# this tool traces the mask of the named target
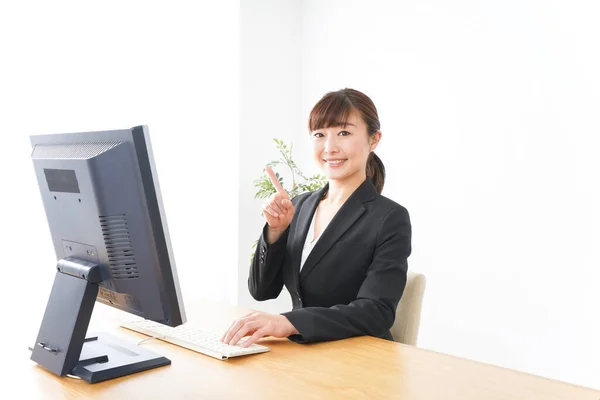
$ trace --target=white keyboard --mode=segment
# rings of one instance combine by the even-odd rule
[[[230,345],[220,342],[221,337],[213,333],[200,330],[183,325],[174,328],[148,320],[131,320],[129,321],[120,321],[120,325],[125,328],[141,333],[166,342],[170,343],[222,360],[234,357],[260,353],[269,351],[269,348],[261,345],[253,344],[246,348],[240,346],[243,344],[243,338],[237,345]]]

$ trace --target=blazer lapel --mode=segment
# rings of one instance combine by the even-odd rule
[[[315,267],[321,259],[348,229],[350,229],[366,210],[363,203],[373,200],[377,192],[370,178],[366,180],[352,194],[340,208],[321,235],[305,262],[300,273],[301,282]],[[304,203],[309,207],[301,213],[302,216],[299,222],[298,228],[302,227],[301,234],[296,241],[297,248],[295,249],[300,259],[301,254],[311,221],[321,198],[328,186],[318,192],[320,194],[311,196],[311,198]]]
[[[323,196],[328,190],[329,184],[327,183],[324,187],[317,191],[313,192],[305,202],[304,201],[298,214],[298,219],[294,230],[293,245],[293,266],[294,276],[298,276],[298,272],[300,268],[301,258],[303,248],[313,216],[320,201]]]

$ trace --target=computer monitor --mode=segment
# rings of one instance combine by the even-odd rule
[[[59,376],[72,374],[92,383],[170,364],[170,360],[106,333],[86,338],[86,334],[96,300],[129,313],[174,327],[186,322],[184,307],[172,252],[148,130],[147,126],[138,126],[131,129],[31,136],[33,163],[57,259],[55,280],[31,357],[33,361]]]

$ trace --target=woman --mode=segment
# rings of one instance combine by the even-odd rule
[[[258,301],[277,298],[285,284],[292,297],[293,310],[279,315],[255,312],[235,321],[221,339],[224,343],[237,344],[242,337],[251,336],[242,345],[247,347],[264,336],[285,337],[299,343],[334,340],[363,335],[368,335],[393,340],[390,332],[398,305],[406,284],[407,260],[411,252],[411,226],[408,212],[404,207],[381,195],[385,176],[383,164],[374,152],[382,136],[376,108],[367,96],[352,88],[326,94],[312,109],[309,120],[314,159],[329,181],[321,190],[302,194],[290,200],[271,169],[267,171],[277,191],[262,207],[266,222],[253,259],[248,282],[250,293]]]

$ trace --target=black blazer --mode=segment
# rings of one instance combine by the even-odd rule
[[[379,194],[370,179],[366,179],[345,202],[322,233],[300,272],[301,254],[313,215],[320,200],[328,189],[328,184],[318,191],[301,194],[292,199],[295,211],[291,224],[278,241],[270,245],[265,241],[267,225],[264,226],[250,269],[248,283],[250,293],[258,301],[277,298],[285,284],[292,297],[293,311],[283,313],[301,334],[288,337],[293,341],[301,343],[342,339],[354,336],[368,335],[392,340],[390,329],[394,322],[396,309],[405,288],[407,272],[407,259],[411,252],[411,226],[408,212],[404,207]]]

